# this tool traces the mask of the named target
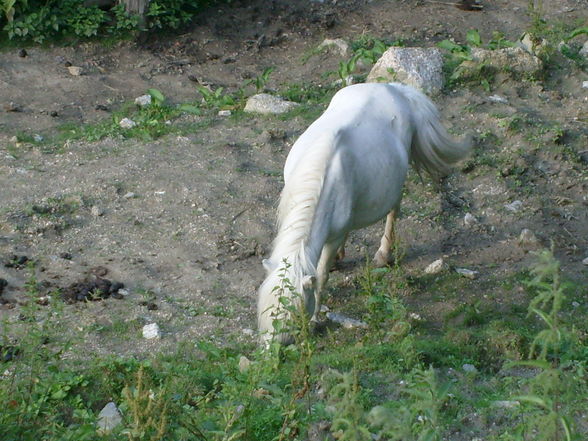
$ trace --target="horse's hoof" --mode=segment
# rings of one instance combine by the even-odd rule
[[[376,268],[382,268],[388,266],[390,262],[389,261],[388,257],[383,256],[381,253],[377,252],[372,261],[372,265]]]

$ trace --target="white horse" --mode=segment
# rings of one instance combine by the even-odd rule
[[[266,277],[258,292],[258,328],[264,340],[288,341],[291,337],[281,330],[278,336],[273,321],[286,319],[289,314],[280,301],[280,296],[288,297],[296,307],[304,306],[308,316],[315,319],[320,309],[320,294],[328,278],[329,270],[350,231],[368,226],[387,216],[384,234],[374,260],[377,266],[386,266],[394,239],[394,221],[400,205],[403,186],[410,162],[418,171],[424,170],[435,179],[446,175],[452,166],[470,152],[470,142],[457,142],[450,137],[442,125],[436,108],[426,96],[411,87],[395,83],[389,84],[371,84],[350,85],[336,93],[326,111],[301,135],[292,148],[286,161],[284,172],[285,185],[280,198],[277,220],[278,230],[270,257],[264,261]],[[294,290],[275,288],[283,285],[286,278]]]

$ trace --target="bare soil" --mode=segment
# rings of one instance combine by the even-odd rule
[[[483,2],[483,11],[464,11],[439,1],[257,1],[211,8],[180,35],[151,35],[139,42],[124,42],[108,47],[95,43],[53,48],[27,48],[28,56],[21,58],[15,49],[0,53],[0,277],[8,282],[3,289],[0,317],[16,323],[26,298],[27,282],[35,277],[41,296],[58,288],[72,295],[64,313],[71,322],[77,356],[97,354],[145,354],[177,345],[177,341],[206,339],[219,343],[255,341],[255,292],[263,277],[261,260],[271,245],[275,207],[281,186],[281,169],[290,146],[310,122],[301,115],[290,119],[257,116],[219,117],[184,136],[170,135],[151,142],[108,138],[98,142],[76,141],[50,152],[34,143],[16,143],[10,139],[20,133],[51,135],[64,123],[93,123],[109,117],[110,111],[156,87],[173,103],[197,99],[194,81],[233,90],[271,65],[276,67],[267,86],[276,90],[295,83],[325,84],[336,78],[322,75],[337,69],[341,56],[329,51],[308,57],[325,38],[355,40],[365,34],[388,40],[402,38],[407,45],[430,46],[448,37],[464,42],[466,30],[477,28],[485,42],[498,30],[514,41],[530,26],[526,0]],[[490,93],[479,87],[452,89],[435,99],[453,133],[474,132],[478,159],[449,179],[440,191],[410,178],[398,230],[406,255],[402,264],[407,273],[419,278],[428,264],[442,256],[450,265],[479,271],[479,277],[453,292],[432,292],[424,285],[418,297],[405,298],[409,308],[433,324],[459,305],[477,298],[492,309],[508,310],[521,293],[502,282],[514,278],[533,261],[529,251],[553,243],[566,275],[587,287],[588,269],[580,262],[588,256],[588,171],[581,154],[588,148],[587,89],[581,88],[588,75],[569,63],[551,70],[546,80],[531,82],[506,77],[495,82]],[[383,224],[355,233],[349,240],[346,261],[334,272],[325,303],[343,311],[349,281],[362,271],[365,255],[375,252]],[[545,19],[572,22],[588,18],[586,0],[545,1]],[[124,283],[129,295],[76,301],[75,283],[96,284],[98,279]],[[155,321],[162,327],[163,339],[149,342],[140,336],[141,325]],[[519,132],[502,123],[515,115],[534,123]],[[518,238],[524,227],[534,232],[540,244],[520,244]],[[24,255],[37,263],[33,270],[14,261]],[[84,68],[81,76],[71,76],[64,63]],[[468,227],[462,220],[470,212],[479,222]],[[585,314],[587,289],[576,298]],[[515,213],[504,207],[518,199],[522,204]],[[497,104],[487,97],[496,93],[509,102]]]

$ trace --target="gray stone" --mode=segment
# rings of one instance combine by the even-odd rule
[[[298,103],[291,102],[275,96],[265,93],[261,93],[252,96],[248,99],[244,109],[244,111],[249,113],[272,114],[279,114],[284,113],[298,106]]]
[[[366,328],[369,326],[365,322],[351,318],[339,313],[327,312],[326,315],[328,319],[334,322],[339,324],[345,328],[349,329],[354,328]]]
[[[503,104],[508,104],[508,100],[504,97],[495,94],[488,97],[488,98],[491,102]]]
[[[460,78],[478,77],[480,74],[480,67],[482,64],[485,68],[501,72],[508,72],[516,75],[533,76],[539,74],[543,67],[541,60],[537,57],[527,52],[523,49],[519,47],[510,47],[507,48],[492,50],[477,48],[472,48],[471,53],[471,60],[466,60],[460,64]]]
[[[585,43],[584,41],[583,47],[580,49],[579,54],[587,58],[588,58],[588,39]]]
[[[504,208],[511,212],[515,213],[520,211],[522,209],[523,203],[523,202],[519,200],[516,200],[512,202],[512,203],[504,205]]]
[[[42,135],[38,134],[35,134],[33,137],[34,141],[38,143],[43,142],[44,139]]]
[[[536,246],[540,245],[540,242],[534,233],[530,230],[525,228],[521,232],[519,236],[518,241],[519,245],[524,246]]]
[[[231,110],[221,110],[218,112],[218,116],[226,117],[231,116],[232,113]]]
[[[136,98],[134,102],[139,106],[141,107],[145,107],[151,105],[152,101],[152,99],[151,95],[147,94],[146,94]]]
[[[476,217],[469,213],[466,213],[463,220],[465,226],[472,226],[479,222],[478,221],[476,218]]]
[[[470,364],[464,364],[462,367],[463,370],[468,373],[477,373],[478,371],[478,370],[474,365]]]
[[[346,57],[349,53],[349,44],[345,40],[341,39],[325,39],[318,47],[319,50],[326,49],[333,50],[343,57]]]
[[[502,400],[498,401],[491,402],[494,407],[510,409],[515,408],[520,406],[520,402],[518,401],[505,400]]]
[[[99,413],[97,423],[98,431],[104,434],[110,432],[117,426],[122,422],[122,417],[119,410],[114,402],[108,402],[104,407]]]
[[[101,216],[104,214],[104,210],[101,208],[97,206],[92,206],[91,210],[91,214],[97,217]]]
[[[127,192],[123,197],[123,198],[128,199],[134,198],[136,197],[135,193],[131,192]]]
[[[437,259],[426,267],[424,271],[427,274],[437,274],[441,272],[446,269],[447,266],[443,259]]]
[[[441,53],[437,48],[412,48],[390,47],[376,63],[367,77],[367,82],[377,82],[382,80],[386,82],[397,81],[410,85],[428,94],[435,94],[441,91],[444,82],[442,73],[443,61]]]
[[[583,81],[582,84],[582,88],[587,89],[588,89],[588,81]]]
[[[586,258],[582,260],[582,264],[587,265],[588,267],[588,257],[586,257]]]
[[[137,123],[132,120],[128,118],[124,118],[119,122],[119,126],[124,129],[129,129],[134,127],[137,126]]]
[[[239,365],[239,370],[241,373],[245,373],[249,368],[251,364],[251,362],[248,358],[244,356],[241,356],[240,355],[238,367]]]
[[[464,268],[456,268],[455,271],[459,274],[469,279],[475,279],[479,273],[478,271],[468,269]]]

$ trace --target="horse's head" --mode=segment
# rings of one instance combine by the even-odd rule
[[[315,292],[317,288],[317,279],[315,274],[306,274],[296,260],[291,265],[286,258],[281,262],[274,262],[265,258],[263,265],[266,271],[266,278],[260,287],[258,293],[258,327],[263,340],[267,342],[272,340],[287,344],[292,343],[292,337],[287,330],[296,326],[295,320],[298,316],[306,320],[314,314],[315,304]]]

